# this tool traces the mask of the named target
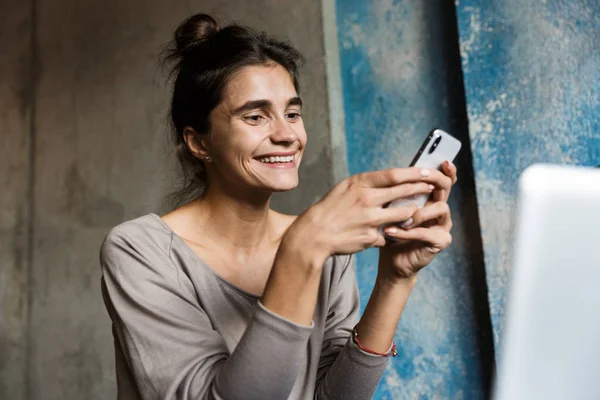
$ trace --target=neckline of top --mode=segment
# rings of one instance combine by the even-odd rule
[[[255,300],[259,300],[261,296],[251,293],[233,284],[220,275],[207,263],[199,257],[181,237],[156,213],[150,213],[149,215],[159,222],[162,227],[169,233],[175,242],[187,252],[198,263],[207,270],[223,284],[243,296]]]

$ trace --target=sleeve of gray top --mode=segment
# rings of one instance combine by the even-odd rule
[[[346,262],[337,287],[332,287],[330,293],[329,308],[325,328],[323,345],[318,370],[315,399],[322,400],[360,400],[371,399],[382,377],[388,358],[363,352],[351,339],[351,333],[359,318],[359,296],[354,271],[350,264],[350,257],[347,257]]]
[[[312,328],[298,325],[279,317],[258,304],[253,317],[235,350],[230,355],[221,334],[212,329],[210,321],[200,305],[191,284],[182,281],[171,258],[154,243],[113,229],[104,242],[101,251],[101,261],[105,298],[113,323],[113,330],[123,350],[126,361],[142,399],[195,399],[220,400],[287,399],[300,370],[306,362],[306,353],[294,350],[306,347]]]

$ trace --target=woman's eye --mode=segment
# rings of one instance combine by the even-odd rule
[[[261,123],[264,118],[263,116],[259,115],[253,115],[249,116],[245,116],[247,117],[243,118],[247,121],[252,124],[257,124]]]
[[[287,116],[287,118],[293,122],[297,121],[299,118],[300,120],[301,114],[299,113],[288,113]]]

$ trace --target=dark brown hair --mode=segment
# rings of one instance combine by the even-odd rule
[[[299,93],[298,73],[303,59],[301,54],[290,44],[249,28],[234,24],[221,28],[213,18],[205,14],[196,14],[183,21],[174,32],[174,40],[163,54],[163,62],[173,64],[170,77],[174,78],[172,96],[170,107],[170,118],[172,125],[172,135],[181,172],[181,186],[169,196],[168,202],[171,207],[183,205],[199,197],[204,189],[205,180],[203,163],[191,153],[184,140],[183,131],[185,127],[191,127],[202,135],[210,130],[210,114],[221,102],[225,88],[234,74],[246,66],[276,63],[283,67],[289,72],[296,89]]]

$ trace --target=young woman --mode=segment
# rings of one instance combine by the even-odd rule
[[[289,45],[239,25],[220,28],[210,16],[198,14],[183,22],[175,32],[175,43],[168,57],[176,62],[171,108],[175,146],[183,169],[185,184],[180,194],[184,205],[165,215],[150,214],[119,225],[108,234],[101,250],[103,296],[113,323],[119,399],[371,399],[390,354],[396,355],[392,340],[403,307],[416,281],[418,271],[450,244],[451,219],[446,201],[456,177],[456,167],[447,162],[443,171],[402,168],[364,173],[345,179],[299,217],[287,216],[269,209],[271,193],[294,189],[298,183],[298,170],[307,141],[297,78],[301,55]],[[379,268],[376,283],[363,316],[359,319],[358,293],[349,255],[370,247],[380,247]],[[384,204],[402,196],[432,192],[431,201],[424,207],[382,208]],[[409,219],[402,228],[390,227],[381,233],[379,226]],[[386,236],[401,240],[386,241]]]

